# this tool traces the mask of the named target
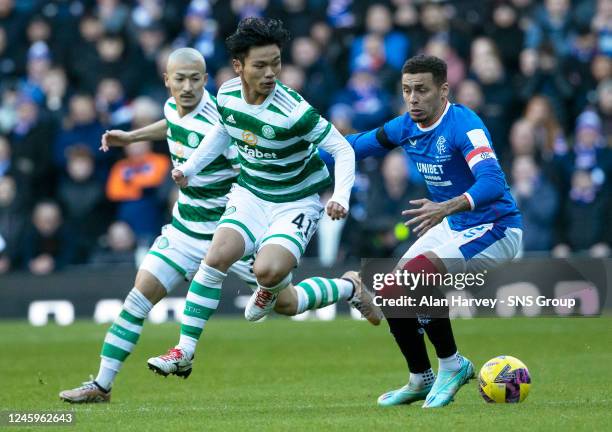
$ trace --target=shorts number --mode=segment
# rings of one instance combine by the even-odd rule
[[[303,230],[302,229],[304,225],[305,214],[304,213],[300,213],[299,215],[295,217],[292,221],[292,223],[296,225],[299,230]],[[314,222],[310,219],[308,219],[308,224],[305,230],[304,229],[304,234],[308,239],[308,235],[311,228]]]

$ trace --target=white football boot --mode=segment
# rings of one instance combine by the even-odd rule
[[[185,378],[188,378],[192,371],[192,363],[193,357],[189,360],[182,349],[176,347],[170,349],[163,355],[150,358],[147,362],[149,369],[160,375],[166,377],[170,374]]]
[[[253,322],[258,321],[270,313],[274,308],[278,295],[278,291],[274,292],[269,290],[258,287],[249,299],[244,313],[247,320]]]

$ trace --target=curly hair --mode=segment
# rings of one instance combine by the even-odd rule
[[[283,46],[290,38],[290,34],[283,26],[282,20],[250,17],[240,20],[236,31],[226,39],[226,45],[232,56],[232,58],[237,59],[243,62],[251,47],[257,47],[269,45],[277,45],[281,50]]]

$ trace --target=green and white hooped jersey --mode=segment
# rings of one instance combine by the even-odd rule
[[[234,144],[231,147],[196,175],[189,177],[188,182],[188,187],[179,189],[178,199],[173,209],[172,216],[172,225],[189,236],[198,239],[211,240],[217,223],[224,211],[227,200],[226,196],[237,177],[237,152]],[[215,98],[205,91],[202,100],[193,111],[181,118],[178,113],[174,98],[169,98],[164,106],[164,114],[168,128],[167,133],[167,140],[172,161],[175,167],[185,162],[199,145],[206,134],[219,120]]]
[[[332,125],[304,100],[298,93],[277,81],[274,90],[261,105],[250,105],[242,98],[242,85],[239,77],[225,82],[218,91],[218,108],[222,123],[238,149],[238,158],[241,170],[237,182],[263,200],[279,203],[295,201],[307,197],[324,189],[332,183],[327,168],[319,156],[316,147],[331,134]]]

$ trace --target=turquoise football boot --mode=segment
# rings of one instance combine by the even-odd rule
[[[425,400],[433,385],[433,383],[418,389],[413,387],[412,388],[410,383],[401,388],[387,392],[380,396],[377,401],[378,405],[382,407],[386,407],[404,404],[409,404],[416,401]]]
[[[464,384],[474,377],[474,367],[471,361],[460,355],[461,365],[460,370],[452,371],[439,370],[437,377],[430,392],[427,396],[422,408],[436,408],[446,406],[453,400],[454,396]]]

